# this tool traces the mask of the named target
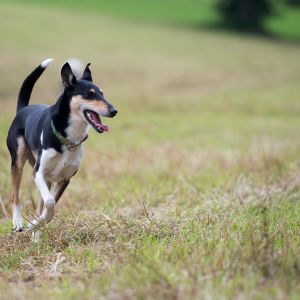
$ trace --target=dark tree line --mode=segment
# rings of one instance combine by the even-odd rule
[[[265,18],[271,15],[275,12],[275,5],[279,3],[280,0],[219,0],[217,6],[218,9],[223,17],[224,24],[230,27],[245,31],[262,31]],[[281,0],[281,4],[282,3],[289,5],[300,5],[300,0]]]
[[[300,0],[286,0],[286,3],[292,5],[296,6],[300,6]]]

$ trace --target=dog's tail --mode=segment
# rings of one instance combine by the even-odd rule
[[[52,58],[47,58],[49,59],[44,60],[41,64],[32,71],[24,81],[21,87],[18,98],[17,107],[16,112],[20,111],[24,107],[28,106],[29,101],[32,91],[34,85],[38,79],[47,67],[53,60]]]

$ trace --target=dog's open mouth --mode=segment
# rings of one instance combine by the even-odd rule
[[[109,131],[109,127],[106,125],[101,123],[101,120],[99,115],[93,111],[89,110],[85,110],[84,113],[84,115],[89,124],[98,132],[101,133],[105,131],[105,132]]]

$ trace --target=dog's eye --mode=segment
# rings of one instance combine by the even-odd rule
[[[93,98],[95,95],[95,90],[94,89],[90,89],[88,92],[88,96],[89,98]]]

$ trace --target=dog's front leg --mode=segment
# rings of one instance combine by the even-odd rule
[[[54,186],[53,191],[51,188],[51,193],[52,193],[55,199],[56,204],[57,203],[61,197],[68,185],[70,181],[69,178],[68,180],[64,180],[59,182]]]
[[[42,214],[36,219],[31,222],[30,221],[29,228],[32,229],[36,230],[35,229],[46,223],[48,223],[53,219],[54,215],[55,198],[54,197],[50,192],[47,182],[41,169],[37,171],[34,177],[34,180],[43,200],[44,204],[44,208]]]

